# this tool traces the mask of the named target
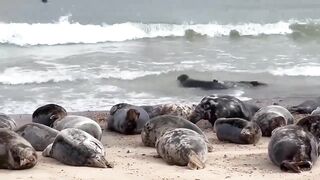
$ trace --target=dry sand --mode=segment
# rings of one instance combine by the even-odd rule
[[[282,172],[279,168],[272,164],[268,157],[267,149],[269,138],[262,138],[256,146],[250,145],[239,145],[228,143],[218,141],[209,124],[205,121],[201,121],[197,124],[204,130],[210,141],[214,146],[214,151],[209,154],[205,169],[197,170],[190,170],[185,167],[169,165],[164,162],[161,158],[155,158],[156,152],[155,148],[147,147],[143,146],[140,135],[134,135],[126,136],[105,130],[102,140],[107,152],[106,158],[115,164],[114,168],[110,169],[106,169],[85,167],[75,167],[62,164],[54,159],[42,157],[41,152],[38,152],[39,158],[38,164],[34,168],[26,170],[0,170],[0,180],[19,179],[114,179],[118,180],[125,179],[145,179],[149,180],[154,179],[159,179],[163,180],[172,179],[190,179],[194,180],[198,179],[205,180],[229,179],[242,180],[255,179],[253,180],[264,179],[270,180],[301,179],[319,179],[320,175],[320,165],[315,165],[311,171],[305,172],[299,174]],[[102,126],[105,122],[105,111],[97,112],[84,112],[74,113],[88,116],[99,121]],[[31,115],[12,115],[20,125],[31,121]]]

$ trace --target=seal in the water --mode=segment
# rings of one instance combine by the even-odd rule
[[[59,131],[56,130],[47,126],[37,123],[28,123],[30,124],[26,124],[16,130],[16,134],[17,133],[27,140],[34,148],[37,151],[43,151],[47,146],[53,142]]]
[[[37,156],[36,152],[29,142],[13,131],[8,129],[2,128],[0,128],[0,168],[3,169],[27,169],[31,168],[35,166],[37,162]]]
[[[0,114],[0,128],[6,128],[12,130],[14,130],[17,126],[15,122],[12,118],[5,114],[1,113]]]
[[[252,121],[257,123],[261,129],[263,137],[264,136],[270,137],[271,136],[271,132],[278,127],[283,126],[294,123],[294,118],[290,112],[285,108],[281,106],[277,105],[272,105],[264,107],[263,107],[258,111],[255,114],[252,119]]]
[[[232,96],[224,95],[211,95],[203,98],[199,104],[198,104],[190,117],[190,121],[196,124],[199,120],[203,119],[208,120],[212,125],[213,126],[216,119],[224,117],[227,118],[235,118],[233,117],[242,118],[247,120],[251,120],[255,112],[259,109],[258,107],[254,108],[256,106],[252,105],[249,106],[249,105]]]
[[[189,121],[177,116],[167,115],[161,115],[163,116],[158,116],[154,118],[153,118],[145,124],[143,129],[141,133],[141,136],[143,144],[147,146],[154,147],[156,142],[159,137],[167,131],[172,129],[179,128],[183,128],[190,129],[196,132],[202,136],[208,144],[210,144],[209,143],[206,136],[199,127]],[[210,152],[212,149],[211,145],[208,145],[209,149]]]
[[[89,118],[82,116],[70,115],[68,115],[63,118],[59,120],[56,120],[53,124],[53,128],[60,131],[67,128],[75,128],[80,129],[88,133],[94,137],[99,140],[101,140],[102,136],[102,130],[99,124],[93,120]]]
[[[32,115],[32,121],[36,123],[44,124],[44,125],[52,127],[53,122],[57,120],[61,119],[67,115],[67,114],[66,110],[62,107],[58,105],[54,104],[47,104],[36,109]]]
[[[296,124],[297,125],[302,127],[306,130],[313,134],[319,141],[320,139],[320,116],[318,115],[309,115],[299,120]]]
[[[111,108],[110,113],[110,115],[108,119],[108,129],[119,132],[123,134],[140,134],[142,130],[145,123],[150,119],[148,114],[143,108],[136,106],[124,103],[120,103],[120,104],[115,105]]]
[[[319,97],[312,100],[307,100],[298,105],[294,106],[288,108],[290,112],[294,113],[305,114],[309,114],[313,112],[311,111],[313,111],[318,107],[320,107],[320,97]]]
[[[255,145],[260,139],[262,135],[261,131],[259,127],[256,123],[252,122],[239,118],[221,118],[217,119],[214,125],[214,129],[216,133],[217,137],[220,141],[226,141],[239,144],[253,144]]]
[[[320,107],[317,107],[316,109],[312,111],[311,115],[320,115]]]
[[[159,137],[156,143],[156,148],[157,152],[167,163],[177,165],[183,166],[187,166],[191,169],[201,169],[205,167],[205,162],[207,158],[208,148],[207,150],[207,145],[202,135],[192,130],[183,128],[176,128],[178,129],[167,130],[163,135]]]
[[[310,170],[317,159],[319,154],[319,150],[318,141],[314,135],[300,126],[296,125],[289,125],[283,126],[278,128],[273,131],[268,147],[268,152],[270,160],[276,165],[279,166],[281,170],[286,171],[292,171],[298,173],[302,172],[300,171]]]
[[[82,130],[74,128],[70,128],[60,131],[59,133],[52,144],[51,144],[42,152],[43,156],[47,157],[51,157],[65,164],[76,166],[102,167],[100,168],[112,167],[112,165],[108,163],[105,157],[105,151],[103,146],[101,142],[89,134]]]

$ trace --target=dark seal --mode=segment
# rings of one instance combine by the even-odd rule
[[[254,114],[259,108],[254,105],[249,105],[236,98],[232,96],[224,95],[211,95],[203,98],[201,101],[196,107],[194,111],[190,117],[190,121],[194,123],[197,123],[200,119],[208,120],[212,125],[213,126],[216,119],[221,118],[242,118],[250,121]]]
[[[49,127],[42,124],[34,123],[28,123],[30,124],[26,124],[17,129],[16,132],[17,133],[27,140],[34,148],[37,151],[43,151],[47,146],[53,142],[59,131]]]
[[[309,114],[313,112],[311,111],[313,111],[318,107],[320,107],[320,97],[319,97],[312,100],[307,100],[298,105],[294,106],[288,108],[290,112],[294,113],[305,114]]]
[[[187,166],[191,169],[201,169],[205,167],[205,162],[207,158],[208,148],[207,150],[207,145],[203,137],[198,133],[192,130],[183,128],[178,128],[176,129],[168,130],[160,137],[158,139],[156,143],[156,148],[157,152],[168,164],[172,164],[182,166]]]
[[[243,144],[253,144],[255,145],[260,139],[262,135],[262,133],[259,127],[256,123],[252,122],[239,118],[220,118],[215,122],[214,127],[214,129],[216,133],[217,137],[220,141],[227,141],[232,143]]]
[[[35,166],[37,162],[37,156],[36,152],[29,142],[13,131],[8,129],[2,128],[0,128],[0,168],[3,169],[16,169],[14,170],[23,169],[27,169],[31,168]]]
[[[300,126],[311,133],[319,140],[320,140],[320,116],[318,115],[309,115],[299,120],[296,124],[296,125]]]
[[[59,133],[52,144],[49,145],[43,152],[43,156],[47,157],[51,157],[63,163],[69,165],[78,166],[101,167],[99,168],[113,167],[105,158],[105,151],[103,146],[101,142],[89,134],[82,130],[73,128],[69,128],[61,131]]]
[[[319,154],[319,150],[318,141],[316,137],[311,133],[307,131],[302,127],[298,125],[289,125],[283,126],[278,128],[273,131],[268,147],[268,152],[270,160],[276,165],[280,167],[281,170],[286,171],[292,171],[298,173],[305,171],[310,170],[317,159]]]
[[[285,108],[281,106],[277,105],[272,105],[264,107],[263,107],[258,111],[255,114],[252,120],[252,121],[257,123],[262,131],[262,135],[268,137],[272,136],[271,135],[272,131],[278,127],[283,126],[294,123],[294,118],[290,112]]]
[[[108,129],[124,134],[140,134],[143,128],[145,123],[150,120],[148,113],[142,108],[141,107],[128,104],[124,103],[121,103],[114,106],[110,109],[110,114],[108,118]]]
[[[16,129],[17,126],[15,122],[12,118],[5,114],[1,113],[0,114],[0,128],[6,128],[12,130]]]
[[[54,121],[61,119],[67,115],[67,114],[66,110],[62,107],[58,105],[54,104],[47,104],[36,109],[32,115],[32,122],[43,124],[47,126],[52,127]]]

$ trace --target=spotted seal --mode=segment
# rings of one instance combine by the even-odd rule
[[[33,167],[37,164],[37,160],[38,158],[36,152],[29,142],[13,131],[5,128],[0,128],[0,168],[3,169],[16,169],[14,170],[23,169],[28,169]]]
[[[250,122],[246,120],[239,118],[220,118],[215,121],[214,127],[217,137],[220,141],[226,141],[239,144],[253,144],[255,145],[260,139],[262,135],[262,133],[258,125],[254,122]]]
[[[121,104],[114,105],[110,110],[110,114],[108,118],[108,121],[107,126],[109,130],[115,131],[124,134],[140,134],[142,130],[145,123],[150,120],[148,113],[142,108],[141,107],[128,104],[124,103],[119,103]]]
[[[13,119],[7,115],[3,113],[0,113],[0,128],[6,128],[12,130],[16,129],[17,126],[14,120],[15,119]]]
[[[16,132],[17,133],[27,140],[33,147],[36,151],[43,151],[47,146],[53,142],[59,131],[49,127],[42,124],[36,123],[28,123],[30,124],[26,124],[17,129]]]
[[[68,128],[59,132],[55,139],[53,143],[49,145],[43,152],[42,155],[46,157],[51,157],[63,163],[69,165],[78,166],[101,167],[99,168],[113,167],[105,158],[105,151],[103,146],[101,142],[89,134],[84,131],[80,129],[72,128]]]
[[[270,137],[271,136],[271,132],[278,127],[283,126],[294,123],[294,118],[290,112],[285,108],[281,106],[277,105],[269,105],[271,106],[266,106],[261,108],[260,110],[256,112],[252,119],[252,121],[257,123],[261,129],[263,137],[264,136]]]
[[[61,119],[67,115],[67,113],[65,109],[61,106],[56,104],[47,104],[45,105],[40,107],[35,110],[32,115],[32,122],[43,124],[47,126],[52,127],[54,121]]]
[[[275,165],[279,166],[281,170],[286,171],[292,171],[298,173],[302,171],[311,170],[313,165],[316,161],[319,155],[319,147],[317,138],[313,134],[306,130],[302,127],[298,125],[289,125],[285,126],[279,127],[272,132],[271,139],[268,146],[268,154],[270,159]]]
[[[208,148],[207,150],[207,145],[203,137],[198,133],[192,130],[183,128],[178,128],[166,131],[163,135],[159,137],[156,143],[156,149],[159,156],[163,158],[168,164],[173,164],[181,166],[187,166],[191,169],[201,169],[205,167],[205,162],[207,158]]]
[[[242,118],[250,121],[254,114],[259,108],[254,105],[249,105],[232,96],[226,95],[208,95],[210,96],[205,96],[201,101],[196,107],[192,114],[191,113],[190,120],[191,122],[196,123],[200,120],[202,119],[209,120],[209,121],[212,125],[213,126],[216,119],[225,117],[226,118],[234,118],[232,117]]]
[[[99,124],[93,120],[89,118],[82,116],[72,115],[68,115],[63,118],[59,120],[56,120],[53,124],[53,128],[59,131],[60,131],[67,128],[75,128],[80,129],[88,133],[94,137],[99,140],[101,140],[102,136],[102,130]]]

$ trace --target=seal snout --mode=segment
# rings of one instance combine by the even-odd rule
[[[294,161],[284,160],[280,165],[280,169],[283,171],[288,171],[290,170],[296,173],[301,173],[302,170],[306,171],[307,170],[311,170],[312,168],[312,162],[308,161],[292,162]]]

